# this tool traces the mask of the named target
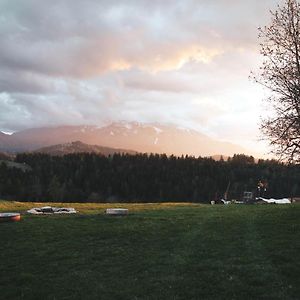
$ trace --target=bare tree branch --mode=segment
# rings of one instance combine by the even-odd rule
[[[259,29],[259,36],[261,49],[260,52],[264,59],[259,75],[251,77],[257,82],[271,91],[271,96],[267,99],[274,111],[274,116],[262,120],[261,126],[261,130],[269,141],[274,153],[284,160],[295,163],[300,163],[300,5],[298,0],[286,0],[282,6],[278,6],[276,11],[271,12],[271,21],[270,25]]]

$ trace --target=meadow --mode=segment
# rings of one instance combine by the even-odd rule
[[[215,206],[192,204],[73,204],[49,204],[55,206],[74,206],[78,211],[77,215],[58,215],[34,216],[24,213],[27,209],[45,204],[0,201],[0,212],[14,211],[23,212],[21,222],[11,223],[0,223],[0,299],[7,299],[252,299],[300,299],[300,205],[278,206],[274,205],[262,206],[231,205],[227,206]],[[131,213],[126,217],[112,217],[104,214],[104,210],[109,207],[127,207]]]

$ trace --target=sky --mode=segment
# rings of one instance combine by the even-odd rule
[[[248,78],[251,71],[257,71],[261,63],[257,28],[270,22],[270,9],[274,9],[279,2],[275,0],[128,0],[43,0],[0,0],[0,131],[11,132],[34,127],[91,124],[100,125],[116,121],[129,121],[166,123],[195,129],[215,138],[233,142],[266,153],[265,143],[260,142],[259,121],[268,110],[263,100],[268,92]]]

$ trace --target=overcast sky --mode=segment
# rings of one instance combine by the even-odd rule
[[[263,99],[267,93],[248,79],[251,70],[256,70],[260,63],[257,35],[257,27],[268,24],[270,19],[269,10],[274,8],[279,1],[273,0],[126,0],[121,1],[111,0],[0,0],[0,131],[14,131],[34,127],[68,124],[101,124],[117,120],[170,123],[194,128],[214,137],[254,147],[259,136],[258,125],[260,115],[264,115]]]

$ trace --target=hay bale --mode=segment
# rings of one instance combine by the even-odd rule
[[[109,215],[120,216],[124,216],[128,215],[128,209],[114,208],[108,208],[110,209],[106,209],[106,214]]]

